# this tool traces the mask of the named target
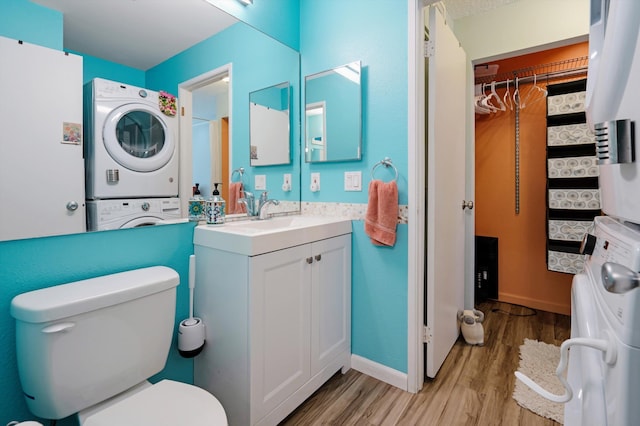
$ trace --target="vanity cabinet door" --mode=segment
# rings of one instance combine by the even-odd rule
[[[332,362],[334,358],[346,350],[350,350],[351,312],[351,234],[312,243],[312,250],[313,261],[311,295],[311,375],[314,375]]]
[[[252,423],[258,421],[275,408],[310,379],[310,280],[312,264],[308,260],[311,255],[311,243],[258,256],[251,258],[251,276],[249,281],[251,286],[250,307],[251,401]]]

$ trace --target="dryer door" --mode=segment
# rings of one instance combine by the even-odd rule
[[[172,158],[176,150],[175,141],[173,135],[160,111],[143,104],[131,103],[120,106],[113,110],[105,122],[103,130],[103,139],[105,147],[109,154],[117,163],[126,168],[138,172],[149,172],[157,170],[165,166]]]
[[[143,217],[139,217],[122,224],[119,229],[125,229],[157,225],[157,224],[163,220],[162,218],[151,216],[145,216]]]

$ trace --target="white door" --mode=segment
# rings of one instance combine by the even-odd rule
[[[0,90],[3,100],[0,104],[0,203],[0,241],[5,240],[83,232],[86,228],[85,221],[84,165],[82,142],[82,57],[56,50],[0,37],[0,55],[3,64],[0,68]]]
[[[426,287],[426,327],[431,332],[426,347],[426,375],[434,378],[459,335],[457,312],[464,307],[465,249],[465,211],[461,208],[465,195],[465,155],[466,79],[466,54],[436,7],[430,7],[428,28],[432,49],[428,59],[427,122],[426,130],[427,144],[427,184]]]

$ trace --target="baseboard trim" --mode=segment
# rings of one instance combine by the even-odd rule
[[[351,368],[379,380],[406,391],[408,390],[408,378],[407,374],[370,360],[354,354],[351,354]]]
[[[499,292],[499,301],[521,305],[554,313],[569,315],[571,314],[571,306],[569,305],[562,304],[524,297],[512,294]]]

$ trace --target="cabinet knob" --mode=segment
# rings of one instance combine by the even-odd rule
[[[320,261],[321,259],[321,254],[317,254],[319,255],[315,255],[315,259],[316,261]]]
[[[306,262],[309,264],[313,263],[313,257],[308,257],[307,259],[306,257]]]

